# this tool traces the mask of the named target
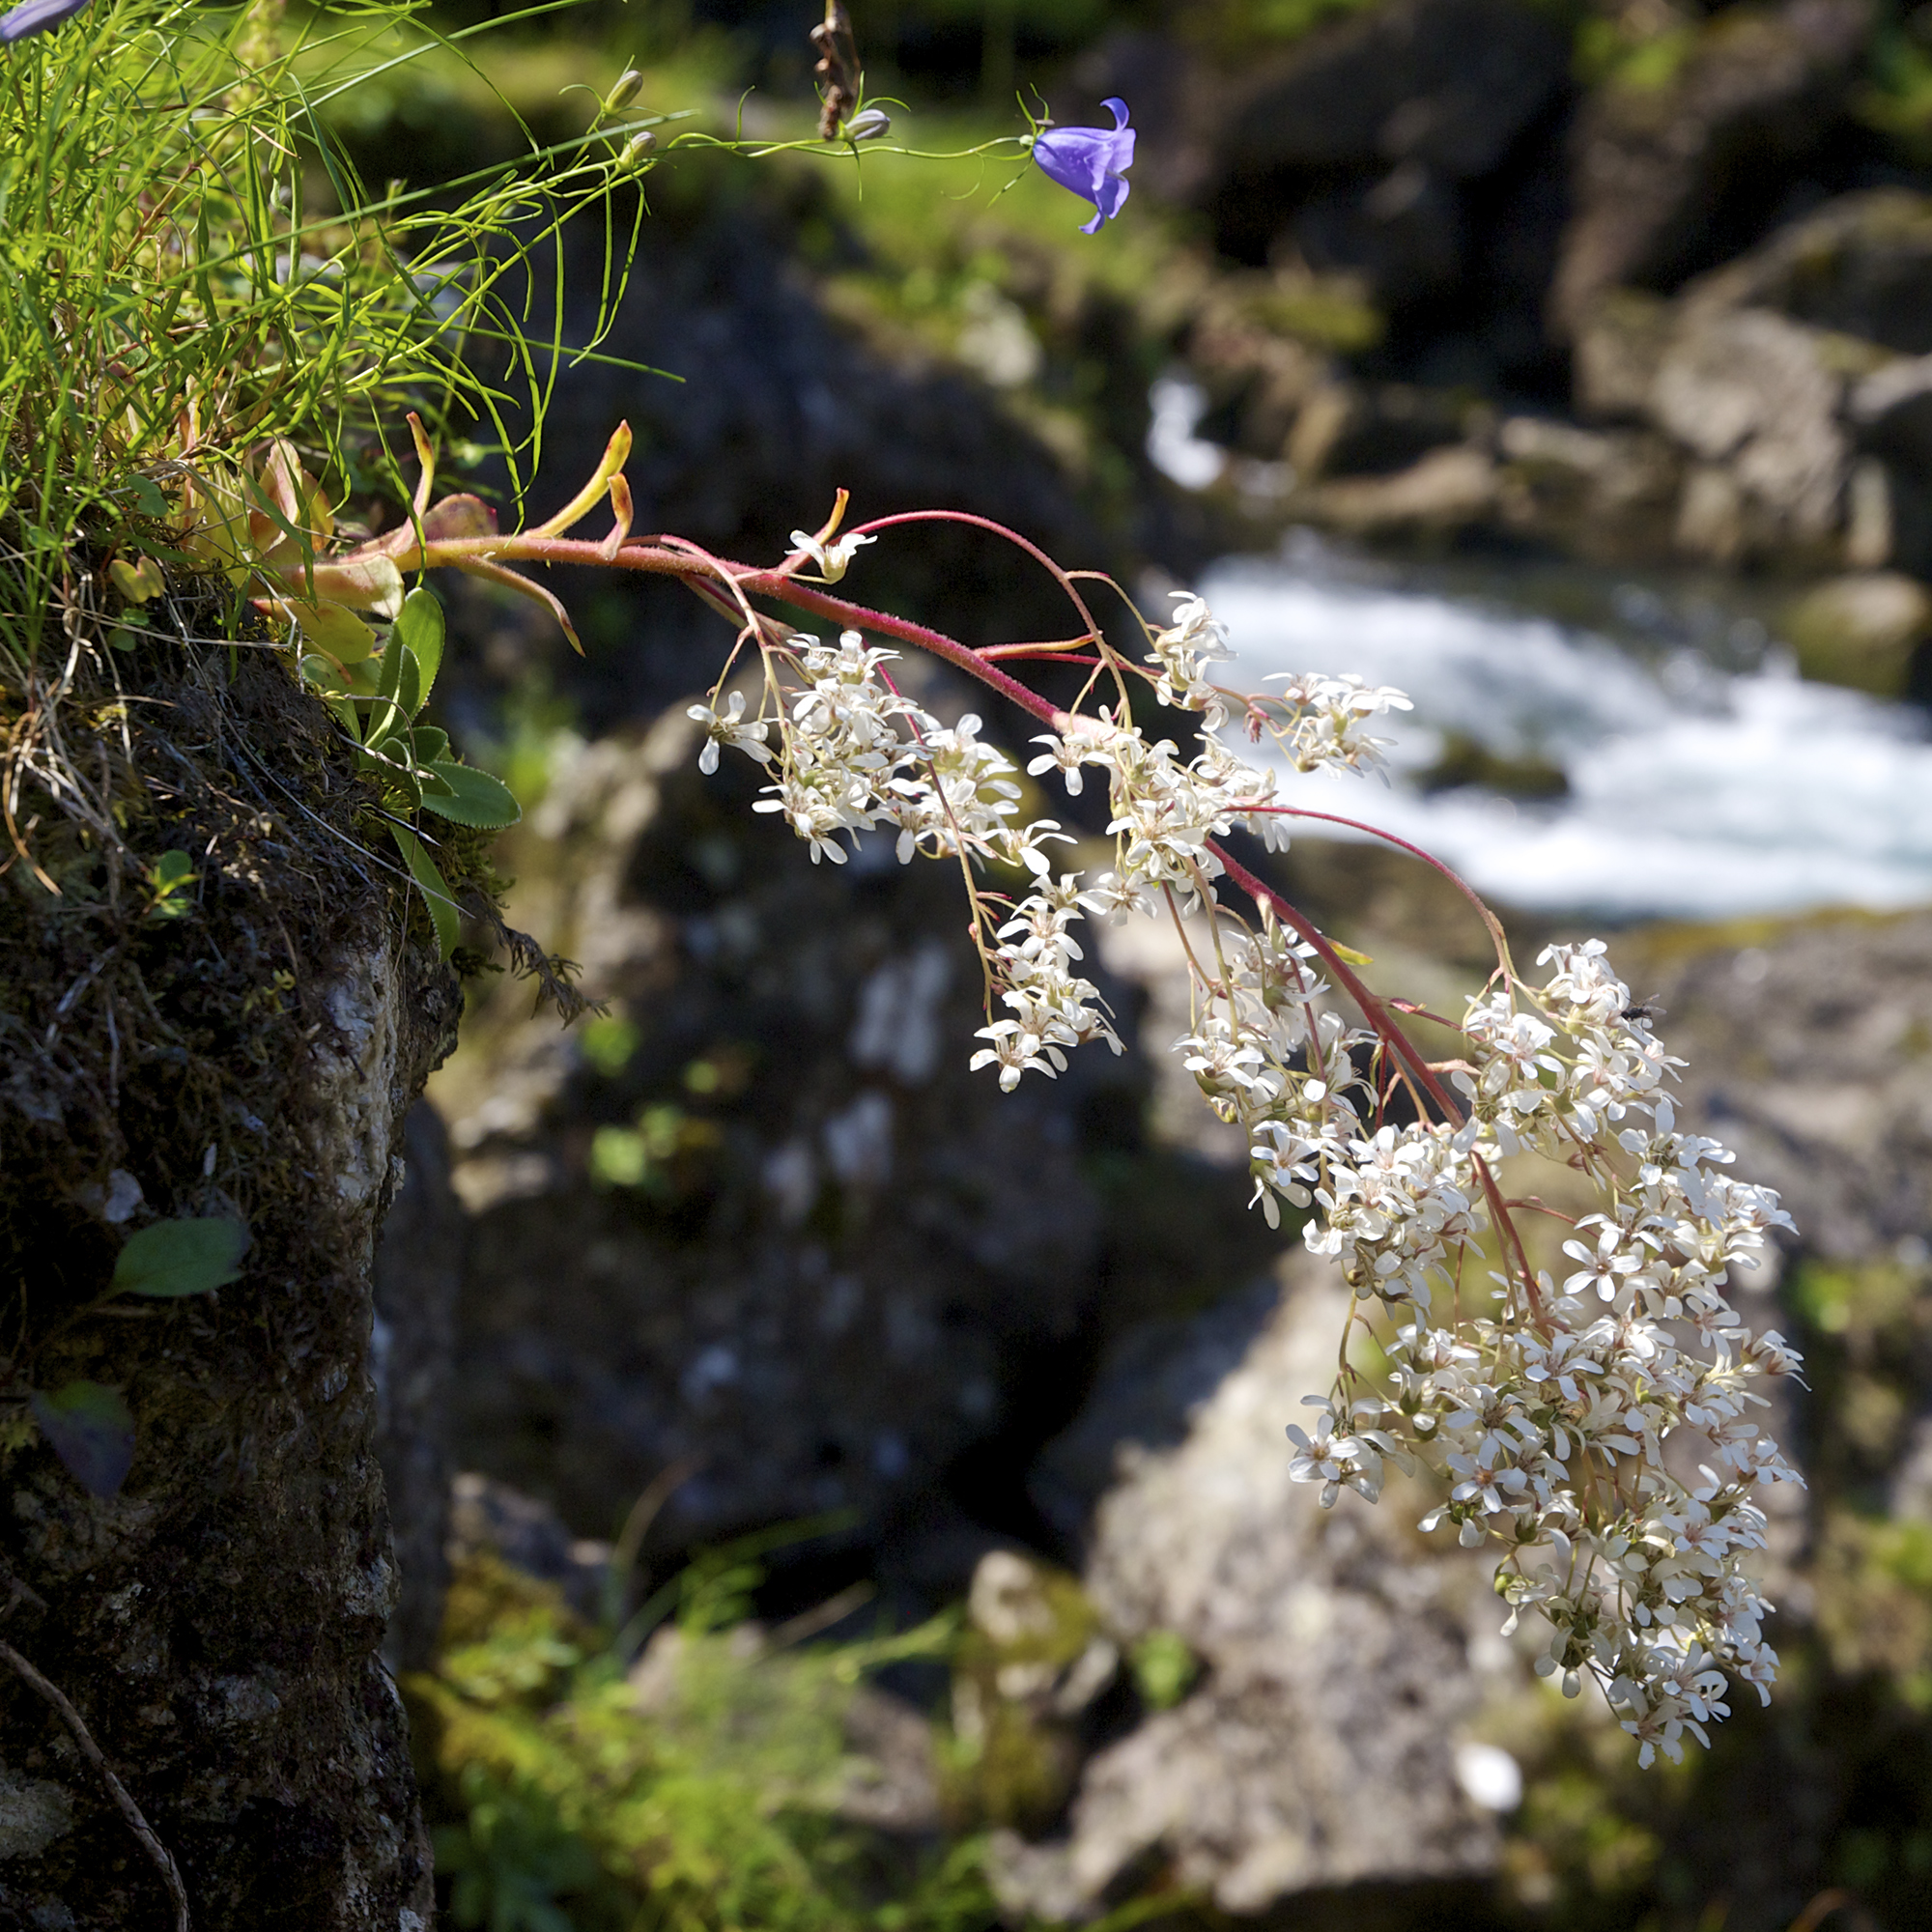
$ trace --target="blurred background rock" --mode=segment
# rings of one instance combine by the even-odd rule
[[[583,1826],[599,1647],[633,1619],[623,1735],[696,1751],[704,1708],[736,1738],[725,1804],[818,1821],[745,1865],[794,1872],[756,1923],[1108,1923],[1707,1929],[1918,1925],[1932,1855],[1932,850],[1915,831],[1876,888],[1857,837],[1774,905],[1708,854],[1670,892],[1523,878],[1517,943],[1602,928],[1689,1068],[1683,1110],[1785,1194],[1802,1232],[1749,1305],[1808,1350],[1788,1417],[1810,1486],[1776,1521],[1780,1691],[1680,1771],[1639,1775],[1615,1727],[1536,1684],[1476,1561],[1413,1533],[1420,1493],[1321,1517],[1287,1486],[1281,1429],[1320,1377],[1333,1289],[1248,1214],[1241,1168],[1166,1049],[1186,1010],[1178,959],[1157,937],[1105,934],[1096,970],[1132,1047],[1005,1099],[963,1069],[979,994],[949,879],[867,843],[835,871],[751,811],[751,767],[700,779],[683,710],[720,662],[715,620],[664,588],[559,578],[587,655],[483,596],[461,595],[441,718],[519,789],[527,818],[503,849],[512,921],[577,960],[604,1012],[564,1034],[486,977],[417,1127],[383,1263],[383,1396],[406,1592],[391,1647],[411,1680],[459,1922],[527,1897],[529,1925],[602,1928],[696,1846],[730,1866],[713,1811],[643,1851]],[[744,163],[713,156],[659,167],[611,357],[565,370],[545,436],[556,495],[627,415],[639,525],[764,558],[849,487],[863,516],[937,504],[979,511],[1153,595],[1235,553],[1273,555],[1264,588],[1340,581],[1322,622],[1423,595],[1484,625],[1492,693],[1533,681],[1543,638],[1509,612],[1616,635],[1687,715],[1840,683],[1871,708],[1815,713],[1846,744],[1919,744],[1932,659],[1932,11],[1814,0],[1538,6],[1526,0],[859,1],[869,86],[918,145],[948,149],[1009,128],[1018,85],[1075,122],[1122,94],[1141,138],[1127,215],[1090,241],[1059,190],[990,164]],[[347,131],[366,175],[434,182],[514,143],[513,108],[544,135],[581,129],[592,86],[635,59],[651,107],[771,134],[809,127],[810,4],[582,9],[421,77]],[[1275,876],[1399,989],[1440,1005],[1481,979],[1480,941],[1439,880],[1366,847],[1299,840]],[[1562,735],[1486,736],[1482,696],[1423,721],[1437,749],[1400,779],[1428,826],[1475,809],[1554,826],[1591,803],[1592,766]],[[857,565],[859,593],[976,640],[1059,634],[1051,584],[978,533],[882,542]],[[810,1656],[924,1630],[848,1703]],[[545,1711],[546,1759],[462,1715],[525,1709]],[[567,337],[580,340],[601,259],[585,246],[561,293]],[[1738,823],[1780,866],[1756,792],[1684,810]],[[1565,675],[1605,689],[1605,659],[1576,653]],[[700,1884],[691,1924],[735,1922]],[[966,694],[918,671],[942,713]]]

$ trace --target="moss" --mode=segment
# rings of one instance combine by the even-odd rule
[[[969,1625],[955,1653],[952,1690],[953,1734],[946,1767],[948,1806],[960,1826],[991,1825],[1039,1831],[1051,1823],[1069,1796],[1081,1756],[1071,1720],[1099,1686],[1084,1682],[1095,1662],[1111,1676],[1115,1654],[1102,1635],[1099,1614],[1074,1577],[1040,1562],[998,1551],[980,1562],[972,1590]]]

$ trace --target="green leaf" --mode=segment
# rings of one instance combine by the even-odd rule
[[[300,669],[303,679],[327,698],[344,696],[350,689],[344,670],[335,661],[318,653],[307,653],[300,659]]]
[[[437,759],[424,768],[449,786],[450,796],[425,791],[424,808],[455,822],[476,829],[503,829],[519,822],[522,811],[513,794],[499,780],[478,768]]]
[[[400,687],[403,661],[405,656],[404,641],[399,628],[393,627],[380,658],[380,669],[377,682],[377,693],[381,697],[392,699],[396,697]]]
[[[131,1236],[118,1257],[112,1280],[114,1290],[158,1298],[175,1298],[207,1293],[237,1278],[240,1260],[249,1241],[246,1228],[233,1219],[209,1217],[177,1219],[154,1224]]]
[[[135,1443],[134,1419],[117,1390],[89,1380],[73,1380],[49,1393],[30,1392],[30,1407],[37,1423],[66,1468],[93,1494],[105,1498],[117,1493],[131,1466]]]
[[[177,848],[163,852],[149,869],[153,899],[144,916],[150,922],[166,922],[186,916],[193,908],[186,892],[196,881],[192,859],[188,852]]]
[[[448,755],[448,734],[439,727],[418,725],[412,731],[412,743],[414,761],[419,765],[438,760],[446,760]]]
[[[437,678],[444,647],[445,628],[443,613],[439,600],[427,586],[420,586],[404,598],[394,629],[414,659],[418,672],[417,694],[412,716],[427,700]]]
[[[137,473],[128,477],[123,487],[123,493],[131,496],[135,511],[140,515],[159,521],[171,521],[175,514],[175,507],[151,479]]]
[[[391,824],[390,830],[414,880],[422,891],[439,944],[440,957],[446,961],[452,956],[460,937],[460,917],[448,885],[415,835],[400,825]]]

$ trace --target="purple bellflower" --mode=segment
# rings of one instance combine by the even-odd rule
[[[24,0],[0,17],[0,43],[10,43],[38,34],[59,25],[84,9],[89,0]]]
[[[1112,130],[1090,128],[1050,128],[1036,135],[1032,155],[1050,179],[1094,205],[1097,213],[1083,227],[1083,232],[1092,235],[1118,213],[1130,192],[1130,184],[1123,179],[1123,171],[1133,163],[1136,133],[1129,128],[1126,102],[1112,97],[1101,103],[1113,112],[1116,125]]]

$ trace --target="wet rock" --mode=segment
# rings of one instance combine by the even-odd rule
[[[1284,1263],[1282,1301],[1168,1446],[1153,1415],[1166,1400],[1191,1401],[1190,1377],[1162,1391],[1145,1361],[1122,1357],[1117,1390],[1099,1399],[1152,1446],[1125,1435],[1116,1449],[1122,1478],[1099,1505],[1084,1581],[1113,1635],[1129,1645],[1159,1633],[1180,1640],[1206,1666],[1196,1690],[1088,1761],[1063,1838],[1031,1845],[1009,1835],[997,1841],[996,1881],[1008,1905],[1049,1918],[1092,1913],[1122,1880],[1156,1861],[1227,1912],[1255,1913],[1305,1890],[1365,1882],[1408,1883],[1488,1873],[1498,1856],[1495,1831],[1458,1783],[1454,1747],[1486,1697],[1519,1674],[1487,1584],[1492,1562],[1419,1537],[1420,1498],[1393,1489],[1377,1507],[1320,1512],[1309,1492],[1290,1485],[1282,1426],[1330,1378],[1347,1297],[1323,1266],[1301,1255]],[[1254,1309],[1204,1319],[1198,1352],[1203,1380]],[[1068,1443],[1049,1454],[1048,1467],[1091,1465],[1093,1449]]]
[[[1781,630],[1795,649],[1803,675],[1895,698],[1906,696],[1912,684],[1915,659],[1932,627],[1932,593],[1913,578],[1890,572],[1871,572],[1830,579],[1812,588],[1786,610]]]
[[[1573,209],[1549,299],[1552,322],[1565,334],[1576,332],[1601,294],[1622,285],[1666,289],[1724,257],[1772,213],[1798,166],[1819,147],[1842,108],[1871,16],[1865,0],[1790,0],[1774,9],[1729,8],[1697,28],[1678,71],[1660,86],[1611,80],[1592,92],[1579,120],[1572,185]]]
[[[533,883],[512,912],[582,964],[585,990],[612,1002],[610,1015],[567,1037],[507,998],[479,1015],[435,1094],[451,1122],[456,1185],[476,1216],[459,1311],[455,1442],[464,1462],[554,1503],[578,1529],[611,1531],[645,1486],[675,1463],[681,1479],[658,1521],[654,1547],[673,1548],[752,1526],[850,1508],[868,1536],[1014,1423],[1015,1393],[1059,1351],[1078,1350],[1106,1281],[1097,1197],[1081,1171],[1084,1122],[1119,1094],[1130,1119],[1138,1075],[1104,1053],[1009,1096],[966,1069],[973,1030],[982,1023],[978,967],[962,937],[957,878],[934,864],[896,865],[889,838],[869,840],[845,866],[815,865],[781,823],[749,810],[759,780],[748,759],[706,780],[696,769],[696,739],[680,712],[643,736],[617,736],[571,755],[510,863]],[[1064,1372],[1027,1398],[1045,1417],[1078,1393]]]

